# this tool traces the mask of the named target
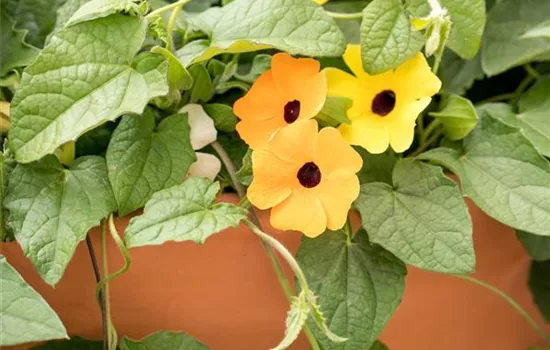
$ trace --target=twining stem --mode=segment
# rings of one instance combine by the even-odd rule
[[[348,217],[345,224],[344,229],[345,235],[346,233],[346,242],[348,246],[351,245],[352,241],[352,237],[353,235],[351,221],[350,217]]]
[[[110,302],[109,285],[106,283],[103,289],[96,288],[96,294],[98,290],[102,290],[104,303],[106,324],[107,327],[106,338],[104,342],[104,350],[111,350],[115,349],[118,342],[117,335],[112,324],[111,317]],[[103,276],[108,276],[109,272],[108,271],[107,245],[107,241],[105,229],[102,229],[101,240],[101,248],[102,260]],[[98,282],[98,287],[100,285]]]
[[[515,93],[506,93],[502,94],[490,97],[479,102],[477,103],[480,104],[495,102],[506,101],[511,99],[515,97]]]
[[[176,2],[159,8],[153,11],[146,15],[146,18],[150,18],[152,17],[171,10],[183,6],[191,0],[180,0]]]
[[[86,237],[86,242],[92,265],[93,268],[96,285],[101,281],[101,277],[97,260],[89,233]],[[107,320],[104,299],[104,295],[101,289],[99,293],[98,304],[99,304],[102,318],[102,333],[104,341],[104,344],[108,344],[107,331],[108,326],[107,325]],[[105,223],[102,219],[101,225],[102,233],[105,229]]]
[[[184,4],[183,3],[178,6],[174,8],[170,17],[167,27],[168,38],[167,49],[168,51],[173,52],[174,50],[174,46],[173,33],[175,24],[178,16],[181,11]]]
[[[5,196],[4,189],[4,155],[0,153],[0,204],[3,204],[4,200],[4,194]],[[3,207],[4,206],[0,206],[0,245],[4,242],[6,235],[6,231],[5,213]]]
[[[288,301],[291,302],[294,294],[289,281],[285,275],[281,264],[274,252],[271,246],[267,244],[264,240],[260,239],[260,240],[275,271],[279,282]],[[236,170],[229,156],[221,144],[217,141],[214,141],[211,145],[217,153],[227,170],[239,197],[243,200],[246,196],[246,192],[236,175]],[[303,330],[311,346],[312,350],[320,350],[318,343],[308,326],[304,325]],[[252,222],[261,230],[261,224],[252,206],[249,210]]]
[[[441,125],[441,121],[439,119],[435,119],[427,126],[421,136],[420,144],[423,145],[427,142],[428,139],[435,130]]]
[[[362,19],[363,15],[362,12],[350,13],[342,13],[327,11],[325,11],[327,14],[333,18],[337,19],[350,20],[358,19]]]
[[[500,297],[516,310],[527,322],[541,337],[546,343],[550,344],[550,336],[548,336],[539,324],[530,316],[528,312],[519,305],[513,298],[508,295],[503,291],[494,286],[483,281],[477,279],[473,277],[465,275],[452,275],[454,276],[473,283],[480,286],[485,288]]]
[[[443,135],[444,131],[440,129],[434,133],[428,140],[415,151],[410,155],[410,157],[414,157],[420,154],[426,150]]]
[[[532,65],[528,63],[523,66],[525,70],[528,74],[530,76],[535,79],[539,78],[541,74],[533,67],[532,66]]]

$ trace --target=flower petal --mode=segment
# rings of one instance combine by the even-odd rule
[[[242,120],[264,120],[274,118],[283,118],[285,105],[288,101],[285,95],[280,93],[274,79],[271,71],[266,71],[254,82],[251,88],[245,96],[236,101],[233,107],[233,112]]]
[[[389,130],[390,138],[390,144],[393,150],[398,153],[401,153],[409,149],[412,144],[414,138],[414,134],[415,122],[407,124],[395,124],[391,125]]]
[[[305,163],[313,160],[314,147],[317,137],[318,126],[316,121],[313,119],[310,120],[298,121],[283,128],[278,130],[273,136],[267,146],[268,150],[274,153],[283,160],[289,163],[299,164],[301,166]]]
[[[285,126],[286,124],[282,118],[273,118],[259,121],[247,120],[242,120],[236,125],[236,129],[242,139],[249,145],[251,149],[255,149],[261,147],[267,143],[275,132],[280,128]]]
[[[305,82],[302,87],[301,94],[298,98],[301,103],[301,109],[298,120],[310,119],[315,117],[322,109],[326,100],[327,92],[327,83],[326,76],[319,72],[313,77],[309,83]]]
[[[280,230],[297,230],[312,238],[321,234],[325,231],[327,223],[327,218],[323,207],[320,201],[316,196],[309,194],[307,190],[296,191],[284,201],[272,209],[270,220],[273,227]]]
[[[311,58],[294,58],[286,53],[278,53],[273,56],[271,67],[273,77],[281,93],[287,94],[289,98],[294,98],[303,94],[304,88],[304,84],[309,84],[309,82],[319,74],[320,66],[319,62]]]
[[[363,162],[361,157],[344,139],[340,133],[336,129],[329,127],[323,129],[319,132],[315,149],[314,160],[313,160],[319,167],[323,176],[330,174],[336,171],[345,171],[351,174],[355,174],[361,169]]]
[[[221,169],[221,163],[219,159],[215,156],[211,154],[199,152],[196,152],[197,161],[190,166],[187,177],[193,176],[198,177],[205,177],[211,180],[215,179],[219,173]]]
[[[322,71],[326,75],[328,88],[327,93],[329,96],[344,97],[349,98],[353,100],[360,99],[363,91],[363,87],[360,82],[357,78],[339,69],[333,68],[327,68]]]
[[[325,179],[320,186],[318,194],[326,214],[327,218],[327,227],[331,230],[337,230],[342,228],[346,221],[352,203],[358,197],[360,190],[360,185],[358,177],[354,174],[343,174],[336,174]]]
[[[360,45],[356,44],[348,44],[345,52],[343,56],[344,61],[357,78],[361,80],[369,76],[364,70],[362,65],[361,50]]]
[[[217,137],[217,131],[212,120],[204,110],[202,106],[198,104],[188,104],[179,110],[179,113],[188,113],[188,121],[191,129],[190,134],[191,143],[194,150],[198,150],[215,141]]]
[[[379,154],[384,152],[389,146],[389,134],[387,126],[381,122],[380,123],[374,122],[370,117],[362,117],[352,120],[352,124],[341,124],[338,128],[344,138],[350,143],[354,145],[358,145],[364,148],[372,154]]]
[[[288,163],[278,157],[274,154],[264,149],[259,149],[252,152],[253,175],[254,174],[253,180],[247,191],[247,196],[251,203],[260,209],[268,209],[280,203],[291,195],[293,188],[297,187],[299,183],[296,176],[298,170],[297,165]]]
[[[438,93],[442,84],[438,77],[431,70],[426,59],[422,53],[418,53],[417,55],[400,65],[393,73],[393,83],[398,87],[399,93],[413,100],[424,97],[430,97]]]

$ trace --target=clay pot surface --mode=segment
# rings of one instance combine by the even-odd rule
[[[191,242],[173,243],[132,249],[132,265],[129,271],[111,283],[112,320],[120,334],[137,340],[157,330],[184,331],[200,340],[214,350],[264,350],[275,346],[282,338],[288,305],[264,250],[257,237],[242,226],[211,236],[203,246]],[[495,295],[480,287],[454,277],[409,267],[404,299],[380,338],[393,350],[488,350],[526,350],[528,346],[544,345],[538,336],[511,307]],[[3,244],[2,254],[49,303],[59,314],[70,334],[92,339],[101,338],[101,322],[99,309],[94,297],[95,283],[86,244],[80,244],[61,281],[54,289],[43,282],[16,243]],[[474,237],[477,256],[477,271],[474,276],[497,286],[517,300],[539,323],[543,323],[534,306],[527,285],[529,259],[515,236],[514,230],[498,223],[484,214],[468,200],[469,209],[474,223]],[[276,232],[268,226],[268,212],[259,214],[265,228],[293,252],[299,248],[301,234],[294,232]],[[122,266],[123,260],[113,242],[109,242],[108,251],[109,265],[111,272]],[[290,348],[296,350],[309,349],[303,336]],[[99,254],[99,230],[94,229],[91,234],[95,250]],[[129,219],[119,219],[116,224],[119,232],[123,232]],[[235,202],[236,197],[224,194],[220,200]],[[290,270],[286,269],[287,276],[292,280]],[[27,349],[23,346],[5,349]]]

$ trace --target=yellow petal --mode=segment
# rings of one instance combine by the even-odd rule
[[[317,236],[325,231],[327,223],[327,218],[323,207],[320,201],[316,196],[309,194],[307,190],[302,191],[296,191],[289,197],[280,204],[274,207],[271,212],[270,222],[273,227],[280,230],[297,230],[312,238]]]
[[[345,52],[343,58],[347,66],[349,67],[356,77],[362,80],[368,75],[363,68],[361,54],[361,50],[360,45],[348,44]]]
[[[287,163],[272,153],[263,149],[259,149],[252,152],[252,158],[254,178],[247,192],[247,197],[253,205],[260,209],[268,209],[280,203],[290,196],[294,187],[298,186],[298,181],[296,177],[298,169],[296,165]]]
[[[363,88],[359,80],[355,77],[339,69],[335,68],[327,68],[322,71],[326,75],[328,88],[327,93],[330,96],[341,97],[345,97],[354,100],[360,99],[362,94]]]
[[[415,124],[414,122],[410,124],[403,124],[399,125],[395,124],[391,126],[389,130],[390,138],[390,144],[393,150],[398,153],[401,153],[409,149],[413,141]]]
[[[338,171],[345,171],[351,174],[355,174],[361,169],[363,162],[361,156],[348,144],[337,130],[330,127],[322,129],[319,134],[317,140],[313,162],[318,165],[324,177],[325,176]]]
[[[322,5],[328,2],[330,0],[312,0],[315,2],[321,5]]]
[[[327,227],[332,230],[337,230],[342,228],[346,221],[348,213],[354,200],[358,197],[360,190],[360,184],[358,178],[355,174],[340,174],[342,173],[330,176],[323,181],[320,187],[318,196],[319,196],[327,217]]]
[[[395,85],[395,91],[406,98],[415,99],[426,97],[430,97],[438,93],[442,84],[438,77],[431,71],[426,59],[422,53],[418,53],[416,56],[405,62],[396,69],[393,74],[392,85]]]
[[[339,130],[344,138],[350,143],[354,145],[358,145],[364,148],[372,154],[379,154],[384,152],[389,146],[389,133],[386,125],[382,122],[378,123],[367,117],[361,117],[363,118],[358,118],[352,121],[352,124],[342,124],[339,126]]]

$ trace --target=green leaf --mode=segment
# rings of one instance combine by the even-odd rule
[[[120,216],[124,216],[143,206],[155,192],[173,186],[182,182],[191,164],[195,162],[196,158],[190,139],[190,129],[187,116],[180,114],[173,115],[161,121],[156,128],[155,123],[155,117],[151,109],[146,109],[143,115],[130,115],[123,117],[113,134],[106,155],[109,178],[118,204],[118,211]]]
[[[529,255],[529,256],[538,261],[550,260],[550,237],[544,236],[535,235],[524,231],[518,230],[516,234],[518,238]]]
[[[187,70],[178,59],[171,52],[164,48],[156,46],[151,49],[151,52],[163,55],[167,59],[169,66],[169,74],[168,79],[171,89],[176,90],[186,90],[192,87],[193,82],[193,78]]]
[[[0,345],[3,346],[15,345],[30,342],[62,338],[67,337],[67,333],[60,319],[43,298],[29,285],[25,282],[20,274],[9,264],[4,256],[0,255]]]
[[[446,137],[452,141],[460,140],[466,137],[475,127],[478,120],[478,116],[476,110],[469,99],[456,95],[450,95],[445,97],[442,103],[443,109],[437,112],[430,112],[429,115],[442,122],[444,127]]]
[[[96,341],[86,340],[82,338],[78,337],[73,337],[69,340],[57,341],[51,341],[45,344],[37,346],[32,348],[34,350],[103,350],[103,341]]]
[[[324,126],[330,126],[335,127],[342,123],[350,124],[351,122],[347,116],[347,111],[352,105],[352,100],[347,98],[339,97],[330,97],[330,96],[326,98],[325,103],[322,109],[316,117],[317,120]]]
[[[234,132],[238,120],[233,112],[232,107],[224,104],[215,103],[213,104],[207,104],[203,106],[206,113],[213,119],[216,129],[225,132]]]
[[[523,38],[527,38],[550,37],[550,20],[547,21],[531,29],[525,33],[522,37]]]
[[[56,22],[56,11],[66,0],[51,0],[47,1],[41,0],[1,0],[1,12],[14,21],[16,29],[27,30],[28,34],[26,39],[29,44],[38,47],[42,47],[48,34],[52,31]]]
[[[346,41],[344,36],[332,18],[319,6],[312,1],[306,0],[239,0],[221,8],[212,27],[210,44],[208,49],[194,61],[206,60],[220,53],[238,53],[273,48],[288,52],[292,55],[301,55],[315,57],[333,57],[340,56],[345,52]]]
[[[362,186],[360,195],[355,204],[361,214],[363,226],[369,233],[372,242],[380,244],[406,263],[428,270],[447,273],[464,273],[473,271],[475,266],[475,255],[472,238],[472,223],[457,183],[444,176],[441,168],[410,160],[398,160],[393,172],[393,188],[385,183],[371,183]]]
[[[10,176],[5,203],[6,208],[10,211],[9,222],[24,253],[32,262],[45,281],[54,286],[61,278],[79,242],[83,240],[90,229],[99,224],[100,220],[108,215],[116,209],[116,203],[107,176],[107,169],[104,159],[96,156],[82,157],[72,162],[70,169],[64,169],[54,156],[50,156],[41,161],[29,164],[19,164]]]
[[[464,59],[471,59],[475,57],[479,49],[486,21],[485,4],[485,0],[438,0],[442,7],[446,8],[450,14],[452,23],[451,30],[447,43],[447,47],[451,49]],[[414,15],[420,17],[428,15],[431,9],[428,4],[428,0],[411,0],[407,7]]]
[[[337,13],[353,13],[360,12],[368,5],[369,1],[367,0],[355,0],[351,1],[330,1],[323,6],[328,10]],[[346,38],[348,43],[353,44],[360,44],[360,33],[361,19],[335,19],[335,21],[338,25],[344,34]]]
[[[250,149],[249,148],[242,160],[242,167],[237,171],[236,175],[238,179],[243,185],[248,186],[250,185],[253,179],[252,157],[252,150]]]
[[[208,350],[209,348],[200,342],[190,336],[180,332],[159,331],[148,336],[138,341],[132,340],[126,337],[121,340],[120,345],[121,350],[150,350],[171,349],[194,350]]]
[[[389,349],[386,345],[379,341],[376,341],[372,347],[371,346],[370,350],[389,350]]]
[[[493,7],[488,16],[482,51],[482,67],[489,76],[501,73],[511,68],[537,59],[538,56],[550,53],[550,37],[543,36],[529,37],[528,33],[534,29],[548,22],[550,10],[550,2],[545,0],[501,0]]]
[[[252,63],[248,65],[249,67],[246,74],[241,74],[240,72],[245,65],[244,64],[240,65],[238,71],[233,75],[238,79],[246,82],[251,84],[262,74],[266,71],[270,69],[271,67],[272,56],[267,54],[259,54],[254,56]]]
[[[286,321],[285,337],[273,350],[283,350],[288,348],[298,337],[302,329],[305,324],[309,314],[309,305],[303,296],[306,294],[302,292],[299,297],[293,297],[292,299],[291,308],[288,313]]]
[[[361,184],[367,183],[380,182],[387,183],[388,185],[392,185],[392,178],[393,170],[398,159],[398,157],[393,153],[371,154],[362,147],[355,147],[355,149],[361,156],[363,160],[363,164],[362,168],[358,174],[359,179]]]
[[[550,157],[550,76],[546,76],[539,79],[535,85],[519,100],[519,114],[517,115],[518,125],[525,135],[543,155]]]
[[[540,235],[550,235],[550,163],[545,159],[539,153],[518,129],[508,126],[486,113],[481,116],[479,125],[464,141],[464,152],[441,148],[435,149],[422,154],[418,158],[439,163],[450,169],[460,177],[463,190],[485,213],[506,225]]]
[[[123,13],[135,16],[139,16],[144,15],[147,10],[147,4],[141,0],[93,0],[86,3],[78,9],[68,21],[65,25],[71,26],[79,23],[109,16],[110,15],[118,13]]]
[[[297,259],[303,269],[311,289],[317,292],[320,304],[332,331],[349,339],[345,343],[334,344],[324,336],[311,319],[308,323],[322,347],[328,349],[368,349],[373,345],[400,302],[403,294],[406,271],[405,265],[391,254],[379,246],[370,244],[365,231],[361,230],[355,236],[351,242],[347,242],[346,234],[341,231],[328,231],[316,239],[303,238],[302,244],[297,254]]]
[[[514,127],[518,127],[519,124],[513,109],[511,105],[504,103],[488,103],[477,106],[476,109],[479,116],[483,116],[486,112],[492,117],[498,119],[505,124]]]
[[[446,50],[443,55],[440,67],[439,76],[442,82],[442,92],[448,94],[462,95],[473,86],[474,82],[483,78],[484,74],[481,64],[481,55],[479,54],[471,60],[463,60],[456,54],[450,50]]]
[[[534,300],[546,322],[550,324],[550,278],[547,277],[550,276],[550,260],[542,262],[533,261],[531,266],[529,278],[529,286],[533,295]]]
[[[363,67],[367,73],[374,75],[394,68],[416,55],[422,47],[425,40],[423,35],[419,32],[413,29],[408,16],[400,0],[374,0],[363,10],[363,20],[361,26],[361,48]]]
[[[142,113],[144,107],[151,98],[168,94],[168,88],[165,74],[157,68],[164,63],[158,61],[156,66],[146,65],[143,60],[132,66],[132,59],[143,43],[147,25],[146,20],[122,15],[113,15],[108,17],[83,23],[61,30],[52,38],[52,42],[24,72],[20,88],[16,93],[12,103],[12,122],[9,136],[10,146],[19,162],[31,162],[55,151],[59,146],[76,138],[88,130],[126,113]],[[147,67],[153,71],[143,71]]]
[[[189,92],[188,90],[189,99],[189,103],[206,102],[212,98],[214,94],[214,90],[210,76],[206,68],[201,64],[196,64],[190,67],[189,71],[193,78],[193,85]]]
[[[201,40],[196,40],[189,43],[176,51],[175,55],[185,67],[189,66],[208,49],[209,40],[205,39],[199,39]]]
[[[7,17],[5,12],[3,10],[0,14],[0,45],[3,49],[0,52],[0,76],[4,76],[11,70],[17,68],[26,66],[32,62],[38,55],[40,51],[34,47],[27,45],[24,41],[26,34],[26,30],[17,30],[13,29],[14,23]]]
[[[51,33],[47,36],[46,45],[50,42],[52,36],[56,34],[60,30],[64,28],[66,24],[76,11],[82,6],[91,0],[67,0],[64,4],[57,9],[57,17],[55,25]]]
[[[247,210],[231,204],[225,203],[214,204],[220,185],[205,178],[191,177],[182,184],[155,193],[145,207],[143,215],[132,218],[125,234],[126,244],[130,247],[135,247],[149,245],[160,245],[167,241],[174,241],[178,242],[190,240],[202,244],[208,237],[229,227],[237,227],[240,221],[247,217]]]

